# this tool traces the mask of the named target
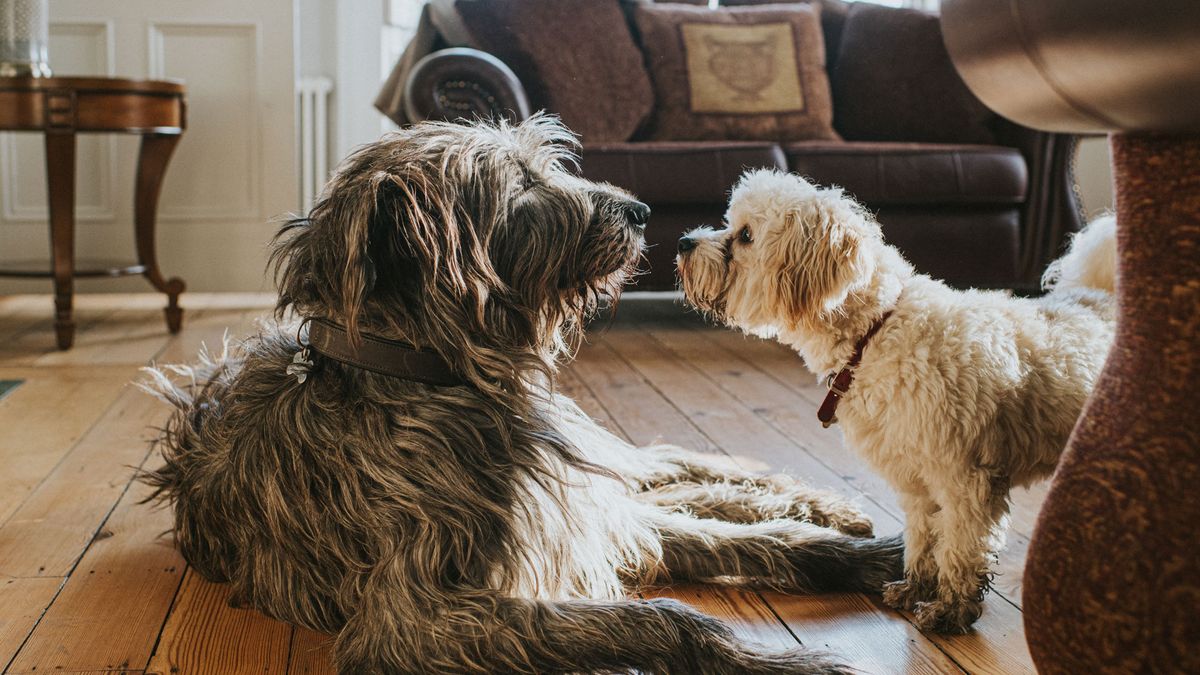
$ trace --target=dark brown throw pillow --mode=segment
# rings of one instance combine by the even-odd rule
[[[831,96],[824,66],[824,47],[817,6],[802,4],[716,9],[666,4],[637,6],[634,15],[654,87],[657,103],[649,138],[656,140],[761,140],[790,141],[838,138],[832,128]]]
[[[943,44],[938,16],[917,10],[889,8],[862,3],[854,5],[846,19],[836,64],[831,73],[836,129],[848,140],[968,143],[979,144],[995,143],[995,138],[988,125],[996,116],[970,92],[957,73]]]
[[[456,0],[454,5],[475,46],[500,58],[514,71],[524,86],[533,106],[556,114],[587,143],[627,141],[649,116],[654,104],[654,94],[640,54],[618,0]]]

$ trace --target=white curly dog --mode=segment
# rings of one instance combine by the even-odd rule
[[[885,243],[874,217],[839,189],[821,189],[796,176],[763,169],[745,174],[734,190],[724,229],[698,228],[680,239],[678,266],[687,301],[729,325],[792,346],[812,371],[834,387],[836,414],[848,445],[867,459],[898,491],[907,516],[905,576],[886,588],[885,600],[894,607],[913,611],[921,629],[963,633],[979,617],[994,555],[1004,543],[1010,487],[1026,485],[1051,474],[1104,362],[1114,333],[1115,229],[1112,218],[1099,219],[1076,236],[1068,253],[1053,265],[1045,280],[1049,292],[1041,298],[1021,298],[997,291],[957,290],[915,271],[897,249]]]

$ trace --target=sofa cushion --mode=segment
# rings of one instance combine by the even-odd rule
[[[799,4],[712,9],[687,5],[641,4],[634,8],[634,17],[653,82],[657,104],[649,137],[658,140],[789,140],[834,139],[830,90],[824,66],[824,46],[817,5]]]
[[[815,0],[821,6],[820,17],[826,50],[826,67],[829,72],[834,68],[840,42],[840,37],[851,3],[844,0]],[[720,0],[720,6],[738,6],[776,4],[784,4],[789,0]]]
[[[580,163],[583,176],[590,180],[607,182],[631,191],[641,200],[653,206],[659,204],[725,204],[732,187],[743,172],[750,168],[771,168],[786,170],[784,153],[777,144],[764,142],[738,142],[726,141],[697,143],[679,142],[648,142],[592,145],[584,144]]]
[[[1015,206],[978,206],[950,205],[946,206],[885,206],[875,210],[886,241],[898,248],[920,273],[944,280],[954,286],[997,287],[1011,286],[1018,273],[1020,244],[1020,208]]]
[[[564,123],[588,142],[627,141],[653,110],[654,95],[643,61],[618,0],[456,0],[454,5],[475,46],[500,58],[515,72],[523,84],[534,108],[544,108],[559,115]]]
[[[1010,147],[944,144],[867,142],[809,142],[786,144],[784,148],[790,170],[805,176],[822,185],[838,185],[869,206],[893,205],[966,204],[1013,205],[1025,202],[1028,179],[1026,163],[1019,151]]]
[[[995,138],[988,125],[996,116],[970,92],[957,73],[943,44],[938,16],[916,10],[890,8],[857,2],[848,13],[835,66],[831,72],[836,129],[848,140],[912,141],[973,143],[995,143]]]

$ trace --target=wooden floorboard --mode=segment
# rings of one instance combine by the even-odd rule
[[[231,316],[227,306],[207,310],[204,295],[192,298],[189,324],[179,336],[168,336],[162,324],[161,301],[153,296],[86,296],[83,305],[111,320],[81,323],[76,349],[60,353],[30,337],[5,353],[10,361],[31,364],[23,370],[0,366],[0,377],[28,379],[9,399],[20,404],[22,395],[31,398],[28,405],[0,405],[0,420],[6,415],[25,421],[16,436],[5,432],[4,441],[31,447],[26,436],[58,451],[58,460],[0,527],[0,573],[21,577],[43,576],[54,585],[55,593],[41,599],[37,613],[24,613],[12,631],[24,645],[15,659],[0,651],[9,672],[141,672],[149,660],[180,585],[185,566],[164,532],[170,528],[170,513],[137,503],[148,494],[142,485],[130,486],[134,470],[149,453],[148,438],[167,415],[167,406],[129,384],[139,377],[138,368],[175,345],[192,347],[197,328],[206,327],[205,313],[216,313],[222,324],[241,327],[243,315],[262,310],[242,301]],[[101,409],[77,441],[74,421],[94,408]],[[80,405],[73,399],[76,388],[96,397],[97,406]],[[104,386],[87,380],[74,387],[75,381],[86,376],[103,379]],[[70,575],[65,584],[49,575]],[[55,424],[56,415],[68,424]]]
[[[864,673],[953,673],[962,671],[951,658],[933,645],[902,615],[884,607],[875,599],[859,594],[804,596],[773,593],[764,593],[764,598],[801,642],[807,646],[834,654]]]
[[[207,582],[188,569],[163,532],[170,527],[171,513],[140,503],[148,489],[131,481],[133,466],[161,461],[148,454],[147,438],[167,414],[167,407],[129,385],[147,363],[193,362],[202,344],[218,353],[227,335],[233,342],[255,330],[256,319],[270,313],[273,297],[256,294],[186,294],[184,331],[171,337],[164,329],[160,295],[79,295],[76,348],[68,352],[55,351],[51,303],[46,296],[0,296],[0,379],[23,379],[24,383],[0,402],[0,666],[6,673],[332,673],[330,637],[274,621],[254,611],[228,606],[228,587]],[[785,347],[708,326],[678,305],[626,297],[616,318],[592,331],[576,362],[565,368],[558,387],[607,428],[637,444],[664,442],[731,456],[744,468],[784,470],[855,499],[874,518],[879,533],[899,532],[903,516],[891,487],[844,447],[838,431],[820,429],[812,412],[823,393],[798,357]],[[737,635],[778,647],[804,646],[832,652],[865,673],[1032,673],[1018,606],[1021,564],[1045,489],[1044,483],[1015,492],[1010,546],[1001,563],[1002,575],[973,634],[948,638],[919,632],[909,617],[884,607],[878,598],[858,594],[802,596],[693,585],[643,590],[645,597],[674,597],[727,621]]]
[[[185,565],[168,536],[161,536],[171,526],[171,513],[139,503],[150,491],[138,483],[125,493],[93,541],[7,671],[13,673],[73,672],[90,670],[143,669],[149,659],[181,581]]]
[[[0,379],[25,381],[4,398],[0,407],[0,455],[3,459],[4,471],[0,473],[0,524],[5,523],[75,445],[96,423],[136,373],[135,369],[122,367],[73,370],[0,367]],[[0,567],[0,576],[6,571]]]
[[[127,385],[109,410],[0,528],[0,574],[16,577],[49,576],[66,576],[97,532],[101,523],[133,479],[134,472],[149,452],[150,427],[162,421],[162,405],[143,392]]]
[[[738,637],[775,649],[794,649],[799,646],[797,638],[778,617],[760,594],[750,591],[712,586],[690,584],[656,589],[648,589],[643,592],[645,598],[658,598],[669,597],[689,604],[725,622]]]
[[[290,648],[288,675],[331,675],[334,671],[331,652],[333,637],[306,629],[297,627],[293,632]]]
[[[30,631],[56,596],[65,578],[39,577],[41,578],[8,578],[0,581],[0,666],[8,664],[24,643]]]
[[[292,626],[272,620],[255,611],[230,607],[228,585],[206,582],[190,569],[180,590],[176,605],[163,631],[161,640],[147,670],[158,673],[218,673],[231,675],[282,674],[287,672]]]
[[[759,594],[727,588],[683,585],[682,586],[647,589],[642,594],[646,597],[671,597],[691,604],[713,615],[727,620],[737,633],[767,645],[779,647],[796,647],[797,639],[776,616]],[[585,411],[594,416],[610,420],[610,430],[627,440],[632,440],[624,425],[641,424],[636,420],[655,408],[653,403],[658,395],[654,392],[641,392],[640,400],[648,404],[642,411],[629,411],[620,418],[613,417],[587,381],[568,373],[566,379],[580,396],[577,400]],[[665,400],[656,421],[659,433],[654,440],[661,440],[661,434],[675,435],[675,431],[691,427],[690,423],[676,412],[664,412],[671,408]],[[612,397],[606,397],[610,404],[615,401]]]

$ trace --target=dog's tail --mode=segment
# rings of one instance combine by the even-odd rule
[[[1068,252],[1049,266],[1042,279],[1043,289],[1050,291],[1091,288],[1111,293],[1115,291],[1117,270],[1116,227],[1115,216],[1107,215],[1094,220],[1072,238]]]
[[[197,464],[197,458],[202,452],[197,436],[203,419],[214,414],[211,404],[231,364],[229,336],[223,338],[221,355],[210,354],[206,344],[201,347],[198,366],[171,365],[146,367],[141,370],[147,377],[137,384],[142,390],[172,406],[173,413],[159,430],[153,445],[162,456],[163,462],[151,462],[152,468],[140,470],[137,475],[138,480],[153,487],[153,491],[145,501],[172,502],[184,488],[185,476],[190,466]]]

